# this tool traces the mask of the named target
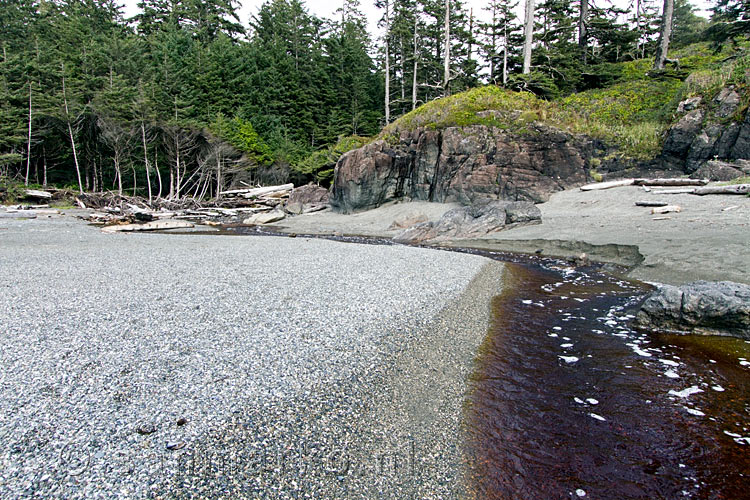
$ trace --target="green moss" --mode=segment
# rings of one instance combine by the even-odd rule
[[[333,178],[333,166],[344,153],[362,147],[374,139],[358,136],[341,136],[335,144],[321,150],[316,151],[293,165],[293,167],[297,172],[315,176],[316,181],[326,184],[331,182]]]
[[[432,101],[405,115],[386,127],[381,134],[380,138],[385,138],[391,135],[396,135],[405,130],[412,130],[422,127],[430,129],[440,129],[453,126],[462,127],[476,125],[482,125],[503,128],[509,128],[519,118],[513,116],[513,111],[533,112],[544,107],[545,103],[532,94],[525,92],[514,92],[490,85],[476,88],[451,96]]]

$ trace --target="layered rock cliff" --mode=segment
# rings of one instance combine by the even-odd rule
[[[546,200],[551,193],[586,182],[589,161],[593,141],[548,127],[534,124],[521,134],[481,125],[430,130],[423,128],[401,133],[395,144],[380,140],[343,155],[336,166],[331,205],[339,211],[348,212],[373,208],[389,201],[405,198],[438,202],[456,202],[467,204],[483,198],[540,202]]]

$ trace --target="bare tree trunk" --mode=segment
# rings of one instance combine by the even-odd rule
[[[664,0],[663,13],[660,29],[660,33],[657,45],[653,69],[657,71],[663,70],[666,62],[672,28],[674,5],[674,0]]]
[[[115,152],[114,162],[116,174],[116,178],[118,185],[118,193],[121,197],[123,194],[123,190],[122,175],[119,156]]]
[[[134,164],[131,164],[131,168],[133,173],[133,194],[132,194],[134,197],[137,196],[137,173]]]
[[[508,85],[507,84],[508,68],[508,37],[507,28],[508,26],[507,15],[504,20],[503,29],[503,66],[502,81],[504,86]]]
[[[450,95],[449,85],[450,79],[450,0],[445,0],[444,38],[444,79],[443,83],[444,91],[444,96]]]
[[[216,152],[217,175],[216,190],[216,198],[218,199],[222,190],[222,179],[221,160],[221,156],[218,146]]]
[[[93,159],[92,163],[93,171],[93,192],[98,192],[98,180],[97,167],[97,163],[96,159]]]
[[[525,9],[524,43],[523,48],[523,67],[522,74],[529,74],[531,66],[531,58],[533,38],[534,16],[534,0],[526,0]]]
[[[43,145],[42,149],[43,161],[43,186],[47,187],[47,164],[46,151]]]
[[[29,88],[28,111],[28,132],[27,151],[25,185],[28,186],[29,182],[30,161],[31,155],[31,149],[32,127],[32,84],[29,80]]]
[[[418,38],[417,34],[418,28],[418,18],[415,12],[414,30],[413,39],[413,67],[412,90],[412,110],[416,109],[417,97],[417,83],[418,61],[418,51],[417,44]]]
[[[390,123],[390,49],[389,45],[390,29],[390,20],[389,16],[390,0],[386,0],[385,4],[386,12],[385,16],[386,20],[385,33],[385,94],[384,100],[385,112],[385,122],[386,124]]]
[[[147,148],[145,130],[145,125],[143,120],[141,120],[142,143],[144,152],[144,160],[146,175],[146,179],[148,187],[148,200],[149,206],[152,202],[152,193],[150,173],[148,158],[147,153]]]
[[[588,37],[588,22],[589,0],[580,0],[578,31],[578,43],[581,54],[581,60],[585,65],[587,61]]]
[[[80,169],[74,137],[71,122],[66,92],[65,75],[64,63],[62,66],[62,83],[64,104],[67,126],[71,143],[75,167],[76,169],[77,177],[79,188],[79,193],[83,195],[83,188]]]
[[[158,166],[158,155],[156,152],[154,156],[155,171],[157,176],[158,184],[158,188],[157,199],[161,198],[163,185],[162,184],[162,179]]]

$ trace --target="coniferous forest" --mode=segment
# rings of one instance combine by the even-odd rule
[[[489,0],[481,13],[466,9],[459,0],[379,0],[381,36],[368,33],[358,0],[344,0],[334,19],[319,19],[299,0],[271,0],[262,5],[245,28],[237,14],[238,3],[232,0],[142,0],[138,16],[125,18],[115,0],[1,0],[0,5],[0,176],[29,184],[68,186],[73,190],[112,191],[149,197],[214,197],[232,184],[330,182],[335,154],[355,147],[399,116],[433,99],[489,83],[550,98],[608,85],[617,78],[616,63],[655,56],[663,8],[658,0],[636,0],[626,9],[605,2],[546,0],[534,6],[530,66],[523,67],[524,20],[516,18],[517,0]],[[687,0],[666,0],[674,9],[670,50],[710,37],[720,43],[748,30],[748,0],[719,0],[710,21],[697,16]]]

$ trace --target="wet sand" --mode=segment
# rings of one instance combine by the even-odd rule
[[[660,195],[635,186],[585,192],[575,189],[553,194],[548,202],[538,205],[542,212],[542,224],[514,228],[494,233],[482,239],[456,240],[450,246],[473,247],[488,250],[539,253],[547,256],[576,257],[585,252],[591,260],[624,265],[630,268],[629,276],[644,281],[680,284],[696,280],[727,280],[750,284],[750,197],[728,195],[698,196],[688,194],[674,195]],[[328,211],[290,218],[275,225],[288,232],[316,234],[333,233],[391,237],[399,232],[388,228],[394,220],[406,214],[423,214],[433,221],[455,205],[415,202],[387,204],[377,209],[352,215],[343,215]],[[659,215],[651,215],[651,208],[634,206],[637,200],[661,200],[681,206],[682,212]]]

